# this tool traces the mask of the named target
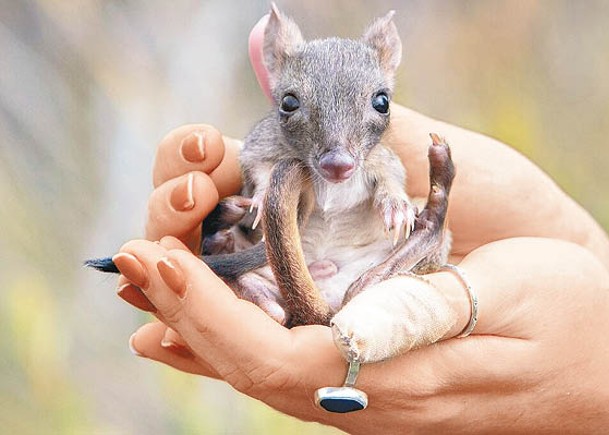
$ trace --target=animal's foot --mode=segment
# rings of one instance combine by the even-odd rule
[[[207,216],[203,222],[202,227],[203,236],[216,233],[216,232],[227,229],[236,224],[246,215],[247,209],[251,204],[251,199],[242,196],[235,195],[226,198],[219,202],[212,212]]]
[[[416,213],[416,208],[413,206],[405,195],[399,195],[397,196],[386,196],[378,199],[376,205],[383,219],[385,227],[385,232],[388,238],[391,238],[394,246],[402,239],[407,240],[414,228]]]
[[[205,237],[202,242],[202,255],[214,255],[227,254],[235,252],[235,243],[234,236],[230,229],[219,231],[211,235]]]
[[[363,363],[380,361],[392,357],[410,350],[431,344],[443,338],[450,330],[456,321],[456,314],[440,291],[423,281],[413,278],[403,283],[397,283],[393,280],[385,281],[372,287],[356,296],[333,317],[331,324],[335,344],[348,361],[358,360]]]
[[[235,225],[239,223],[246,215],[247,211],[251,204],[251,199],[238,195],[224,198],[205,219],[202,224],[202,229],[201,254],[206,255],[210,255],[229,254],[243,249],[243,242],[244,236],[235,233]],[[248,245],[251,243],[244,243]]]
[[[238,297],[253,303],[261,309],[278,323],[284,326],[288,319],[278,287],[272,280],[272,274],[267,269],[260,269],[260,273],[253,272],[244,274],[231,286]],[[268,272],[265,277],[263,272]]]
[[[430,174],[432,193],[429,200],[433,200],[434,193],[440,193],[443,200],[447,199],[455,174],[455,170],[451,155],[450,147],[444,138],[435,133],[431,133],[432,144],[429,148],[428,152],[428,156],[430,164]]]

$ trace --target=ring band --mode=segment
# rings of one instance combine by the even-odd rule
[[[348,387],[354,387],[360,370],[361,365],[359,361],[350,361],[349,363],[347,375],[344,383],[343,386]]]
[[[445,264],[441,269],[447,269],[455,273],[466,288],[470,302],[471,314],[469,322],[462,332],[456,338],[463,338],[469,336],[473,332],[478,320],[478,298],[472,287],[470,282],[465,273],[460,267],[450,264]]]
[[[329,412],[340,413],[345,413],[362,410],[366,408],[368,403],[368,398],[366,393],[354,387],[356,381],[360,371],[361,365],[359,361],[349,361],[348,369],[345,381],[342,387],[325,387],[318,389],[315,393],[315,402],[317,406]]]

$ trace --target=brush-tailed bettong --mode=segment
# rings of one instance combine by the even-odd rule
[[[368,362],[384,359],[402,351],[438,340],[452,325],[444,325],[428,337],[409,339],[402,330],[391,343],[394,325],[370,330],[367,325],[375,318],[353,318],[341,308],[358,303],[356,296],[368,287],[404,272],[427,273],[445,264],[450,248],[450,234],[444,229],[448,197],[454,174],[450,151],[443,139],[433,133],[429,154],[431,187],[425,208],[418,212],[405,193],[405,170],[397,156],[380,142],[389,122],[395,72],[401,60],[401,43],[390,13],[374,22],[359,40],[332,38],[305,42],[297,25],[273,6],[264,36],[263,57],[269,73],[273,100],[273,109],[246,137],[240,157],[244,182],[243,195],[224,199],[203,223],[202,259],[243,298],[252,301],[279,322],[289,327],[308,324],[332,325],[336,343],[347,359]],[[379,295],[377,308],[387,306],[385,323],[408,313],[398,312],[400,292],[387,296]],[[87,264],[101,270],[117,272],[110,259],[90,260]]]

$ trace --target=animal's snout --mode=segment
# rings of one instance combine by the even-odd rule
[[[328,181],[337,183],[349,179],[355,170],[356,166],[356,162],[352,155],[344,151],[329,151],[323,154],[319,160],[319,166],[321,175]]]

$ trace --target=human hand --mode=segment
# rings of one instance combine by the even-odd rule
[[[478,294],[482,313],[474,335],[464,339],[452,339],[408,353],[382,363],[363,366],[357,386],[369,395],[369,408],[348,416],[326,413],[313,406],[313,392],[318,388],[342,383],[346,366],[325,326],[307,326],[286,330],[249,302],[237,299],[221,280],[174,238],[166,237],[158,244],[146,241],[131,241],[120,250],[131,259],[120,266],[127,279],[138,284],[165,323],[146,324],[132,336],[131,347],[142,356],[191,373],[220,378],[239,390],[287,414],[335,426],[352,433],[369,433],[381,427],[390,432],[411,433],[568,432],[594,433],[609,423],[605,407],[609,389],[608,358],[604,336],[609,333],[607,271],[592,254],[576,245],[556,240],[523,238],[496,242],[470,253],[461,264]],[[422,292],[442,290],[459,316],[453,332],[463,329],[469,314],[462,284],[448,272],[427,275],[432,286],[425,289],[417,279],[399,277],[382,284],[399,288],[418,286]]]
[[[595,411],[600,392],[588,383],[591,379],[599,385],[606,381],[599,369],[605,361],[595,337],[602,336],[608,325],[598,315],[608,307],[598,283],[607,282],[606,272],[589,253],[575,246],[552,240],[508,240],[472,251],[485,243],[525,234],[568,239],[586,246],[600,257],[607,252],[603,237],[593,237],[598,229],[591,219],[551,183],[545,175],[522,157],[489,139],[446,125],[442,131],[434,121],[394,105],[391,141],[409,169],[410,193],[422,197],[427,187],[427,171],[414,166],[420,153],[426,150],[427,132],[438,131],[449,138],[459,173],[451,197],[450,225],[454,232],[465,234],[454,243],[459,256],[467,256],[462,263],[480,296],[482,316],[474,338],[446,341],[381,364],[365,367],[357,386],[370,394],[370,409],[348,418],[321,413],[310,404],[313,391],[320,386],[338,385],[344,376],[344,366],[325,327],[306,327],[287,331],[272,323],[250,304],[236,300],[227,287],[190,255],[174,248],[184,248],[174,238],[163,239],[160,246],[136,241],[121,250],[134,256],[147,277],[143,294],[171,329],[159,324],[147,325],[134,336],[133,345],[141,354],[191,372],[222,378],[247,394],[252,395],[289,414],[334,425],[350,431],[365,431],[377,426],[432,431],[467,430],[491,431],[506,428],[516,414],[537,408],[510,428],[515,430],[552,429],[553,422],[566,431],[565,422],[543,418],[570,408],[570,415],[584,416]],[[147,235],[155,240],[159,234],[175,234],[194,248],[200,221],[216,200],[212,189],[223,189],[224,183],[199,185],[199,173],[191,184],[196,207],[147,225]],[[445,273],[430,275],[432,285],[445,291],[459,316],[455,331],[467,323],[468,309],[462,287],[455,278]],[[183,284],[177,284],[165,265],[155,266],[164,255],[182,272]],[[577,395],[592,389],[587,402],[565,400],[560,393],[568,388]],[[170,285],[173,278],[173,288],[188,287],[186,298],[177,304]],[[477,155],[465,142],[475,136],[481,150],[492,154]],[[492,202],[479,207],[471,206],[471,195],[478,194]],[[150,205],[168,203],[170,189],[166,189]],[[386,285],[415,285],[400,277]],[[498,405],[506,410],[504,420],[495,416]],[[511,203],[523,189],[528,189],[520,203]],[[520,171],[516,178],[502,166]],[[573,365],[583,368],[574,376],[570,369]],[[128,263],[124,272],[134,282]],[[567,352],[577,342],[577,355]],[[478,428],[462,426],[479,420]],[[518,395],[501,395],[506,391],[518,391]],[[459,408],[465,402],[471,404],[467,410]],[[578,305],[581,314],[568,309]],[[228,177],[234,185],[239,176]],[[446,416],[445,421],[437,422],[438,416]],[[426,140],[417,139],[419,130]],[[476,361],[470,367],[463,362]],[[578,417],[572,423],[583,424]],[[488,401],[489,393],[497,400]]]

